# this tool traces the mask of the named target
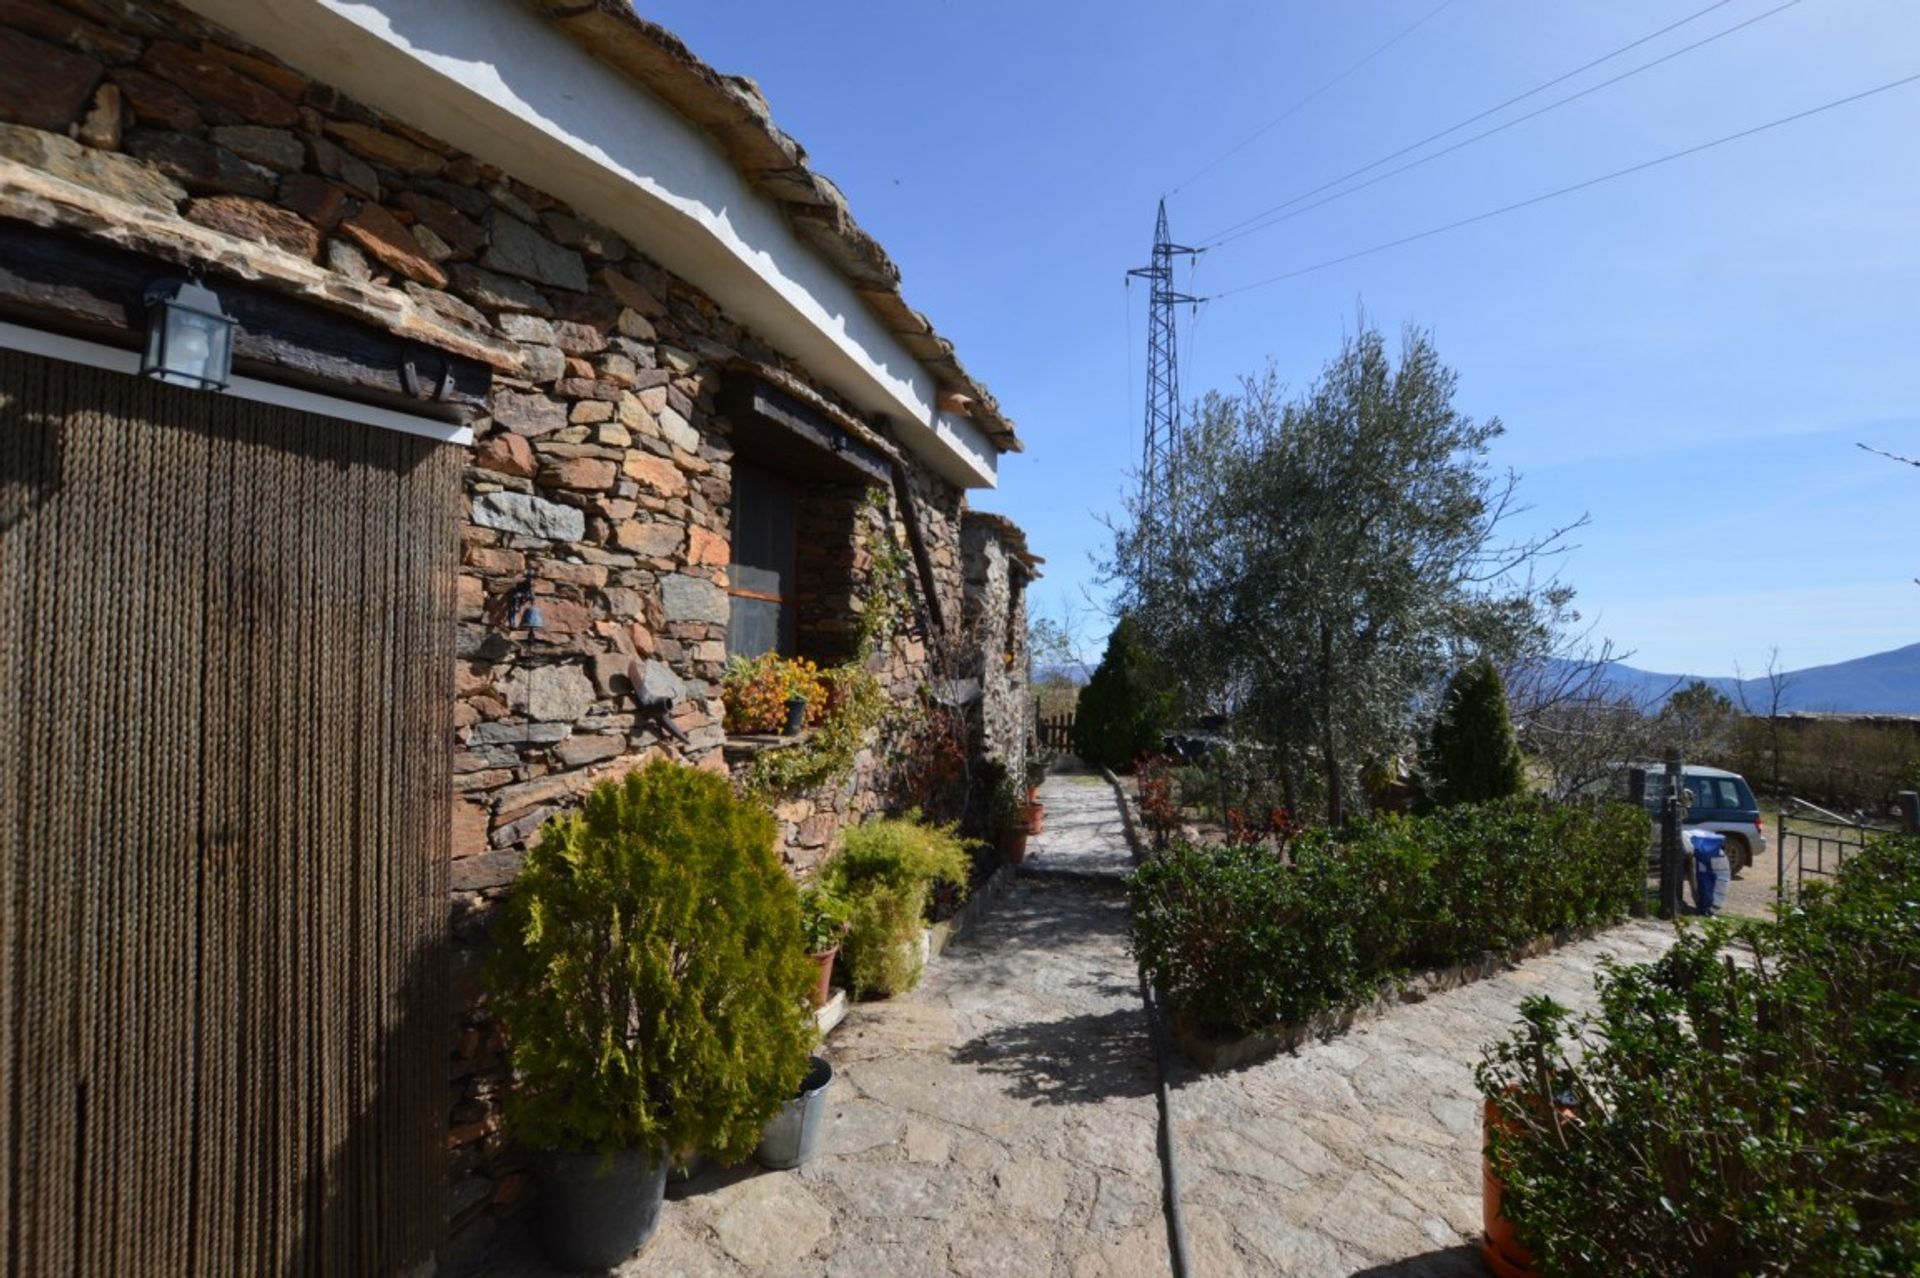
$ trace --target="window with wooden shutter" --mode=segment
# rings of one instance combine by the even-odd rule
[[[755,657],[771,651],[794,656],[795,635],[796,501],[791,483],[753,466],[735,465],[731,527],[731,560],[728,571],[730,610],[727,644],[728,656]]]

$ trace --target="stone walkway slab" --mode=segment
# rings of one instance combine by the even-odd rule
[[[1068,874],[1118,880],[1131,870],[1133,863],[1122,817],[1111,786],[1098,772],[1061,770],[1048,777],[1039,794],[1045,808],[1044,830],[1029,840],[1027,859],[1022,869],[1030,872]]]
[[[1476,1248],[1481,1226],[1481,1101],[1472,1076],[1484,1045],[1511,1032],[1522,997],[1541,993],[1582,1011],[1597,1004],[1592,984],[1604,954],[1628,963],[1654,959],[1672,943],[1672,926],[1635,922],[1527,962],[1499,976],[1401,1007],[1338,1036],[1237,1071],[1202,1075],[1182,1067],[1172,1108],[1188,1236],[1208,1278],[1256,1275],[1477,1278],[1487,1272]]]

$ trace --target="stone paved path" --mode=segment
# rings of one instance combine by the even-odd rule
[[[1207,1278],[1260,1275],[1452,1278],[1486,1274],[1475,1245],[1481,1228],[1481,1112],[1472,1072],[1483,1044],[1505,1035],[1516,1021],[1516,1006],[1526,994],[1543,993],[1583,1010],[1595,1005],[1592,981],[1603,953],[1631,962],[1656,958],[1672,940],[1671,926],[1633,923],[1527,963],[1503,975],[1407,1005],[1343,1034],[1239,1071],[1181,1076],[1173,1105],[1185,1221],[1195,1258]]]
[[[1098,773],[1062,770],[1049,777],[1041,795],[1045,808],[1044,832],[1029,843],[1028,869],[1041,873],[1062,873],[1119,879],[1133,867],[1121,814],[1110,784]]]
[[[1022,877],[973,931],[950,945],[916,992],[902,999],[856,1006],[826,1050],[838,1071],[820,1155],[797,1172],[761,1172],[750,1167],[703,1177],[668,1207],[659,1236],[621,1275],[962,1276],[966,1278],[1157,1278],[1170,1272],[1157,1147],[1156,1084],[1119,884],[1105,881],[1128,864],[1111,791],[1098,777],[1052,777],[1044,788],[1047,826],[1029,845],[1034,866],[1071,872],[1074,878]],[[489,1272],[502,1278],[532,1278],[545,1272],[524,1243]]]
[[[853,1278],[956,1274],[962,1278],[1165,1278],[1170,1272],[1157,1139],[1156,1084],[1117,879],[1131,864],[1112,790],[1096,776],[1067,773],[1048,779],[1046,830],[1029,844],[1029,870],[973,932],[952,944],[912,996],[856,1007],[827,1048],[839,1072],[820,1155],[798,1172],[768,1173],[750,1167],[706,1174],[670,1201],[660,1234],[621,1276]],[[1193,1278],[1257,1275],[1451,1278],[1485,1274],[1473,1242],[1480,1228],[1480,1107],[1471,1072],[1483,1044],[1509,1031],[1522,996],[1538,992],[1587,1008],[1601,955],[1643,962],[1667,947],[1670,928],[1636,922],[1479,983],[1404,1006],[1345,1034],[1235,1072],[1177,1075],[1173,1111]],[[486,1271],[490,1278],[546,1278],[524,1240]]]

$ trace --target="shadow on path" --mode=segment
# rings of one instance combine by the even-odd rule
[[[984,1073],[1011,1078],[1015,1083],[1008,1093],[1017,1098],[1063,1105],[1094,1104],[1114,1098],[1151,1096],[1156,1090],[1152,1062],[1147,1056],[1142,1010],[1138,1008],[1121,1008],[1102,1013],[1087,1013],[1047,1022],[1019,1023],[992,1030],[958,1047],[953,1060],[978,1067]]]
[[[1034,985],[1034,967],[1063,952],[1084,947],[1104,947],[1129,933],[1127,904],[1119,884],[1023,876],[1017,889],[1002,897],[983,923],[951,944],[942,957],[964,971],[965,979],[976,987],[1017,989]],[[1113,988],[1101,981],[1104,991],[1115,996],[1134,992],[1130,979]],[[1130,963],[1118,974],[1131,978]]]
[[[1351,1278],[1482,1278],[1489,1270],[1478,1246],[1461,1245],[1378,1265],[1355,1271]]]
[[[1128,931],[1127,903],[1117,884],[1027,878],[1009,895],[987,922],[948,951],[955,964],[946,974],[977,990],[997,989],[1019,993],[1024,1014],[985,1029],[953,1049],[951,1060],[1010,1082],[1008,1096],[1055,1105],[1097,1104],[1111,1099],[1148,1097],[1154,1093],[1153,1065],[1132,965],[1116,941]]]

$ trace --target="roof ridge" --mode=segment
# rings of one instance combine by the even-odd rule
[[[925,315],[909,306],[900,288],[900,270],[876,239],[857,224],[838,185],[809,166],[806,149],[774,123],[770,106],[755,80],[722,73],[695,55],[685,41],[660,24],[642,17],[624,0],[522,0],[597,58],[658,98],[713,138],[743,178],[778,205],[796,233],[852,284],[862,301],[909,353],[940,381],[938,398],[956,392],[972,401],[964,410],[1002,453],[1023,451],[1021,441],[993,395],[963,368],[952,342],[937,333]]]

